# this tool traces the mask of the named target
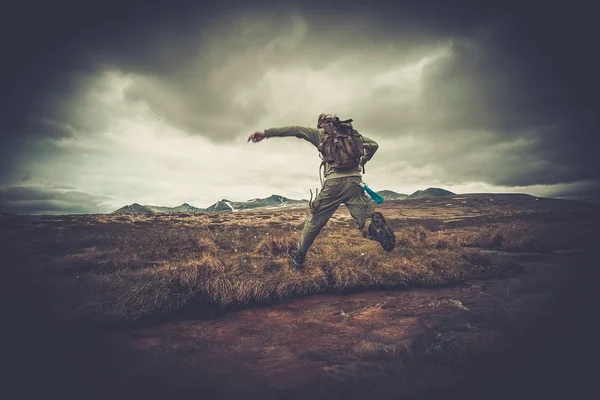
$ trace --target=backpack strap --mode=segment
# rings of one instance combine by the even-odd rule
[[[326,132],[325,135],[320,135],[319,139],[319,143],[317,147],[319,153],[319,157],[320,157],[322,161],[319,168],[319,175],[321,186],[323,188],[324,184],[322,173],[322,169],[324,172],[325,163],[326,163],[323,157],[322,151],[323,147],[324,136],[328,134]]]
[[[322,188],[324,185],[324,183],[322,175],[322,171],[324,171],[325,163],[325,161],[322,161],[320,166],[319,169],[319,175],[321,186]]]

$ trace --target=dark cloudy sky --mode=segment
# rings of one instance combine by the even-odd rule
[[[572,2],[562,6],[503,2],[493,7],[479,2],[421,1],[417,2],[333,1],[244,2],[240,1],[187,2],[166,1],[20,2],[3,10],[1,90],[0,211],[23,213],[71,213],[108,212],[130,203],[174,206],[187,202],[202,208],[222,198],[238,201],[277,194],[293,198],[308,198],[308,190],[319,186],[317,149],[296,138],[270,139],[257,144],[245,143],[249,133],[274,126],[297,125],[314,126],[319,113],[327,112],[354,119],[357,130],[380,143],[380,150],[368,165],[364,179],[373,188],[408,193],[434,185],[458,192],[523,192],[541,196],[600,198],[598,119],[599,62],[595,13]]]

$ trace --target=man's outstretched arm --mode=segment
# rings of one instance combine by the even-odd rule
[[[271,128],[264,131],[259,131],[249,136],[248,141],[259,142],[265,138],[278,137],[297,137],[308,141],[318,147],[319,137],[320,133],[318,129],[298,126],[286,126],[288,127],[275,128]]]

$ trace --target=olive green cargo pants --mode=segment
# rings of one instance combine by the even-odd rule
[[[327,179],[324,183],[323,187],[311,205],[311,213],[306,221],[300,238],[298,244],[298,250],[305,254],[311,246],[321,230],[341,204],[345,204],[354,220],[356,228],[360,230],[364,237],[370,238],[368,235],[368,224],[367,222],[374,211],[370,198],[365,194],[364,190],[360,184],[362,179],[359,175],[339,178]]]

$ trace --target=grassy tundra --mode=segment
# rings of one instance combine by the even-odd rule
[[[70,318],[100,321],[124,321],[171,313],[187,307],[216,307],[249,305],[316,293],[376,288],[439,286],[508,275],[518,270],[518,265],[504,252],[548,252],[589,246],[592,239],[583,225],[593,223],[586,215],[595,205],[517,195],[466,195],[427,200],[389,201],[380,207],[396,232],[397,245],[393,252],[384,254],[378,243],[363,239],[353,227],[348,211],[342,206],[327,225],[309,252],[306,267],[300,270],[291,267],[285,254],[286,247],[294,243],[302,228],[307,210],[182,214],[39,216],[6,216],[1,217],[3,252],[8,261],[4,268],[25,272],[49,291],[49,300],[56,314]]]

